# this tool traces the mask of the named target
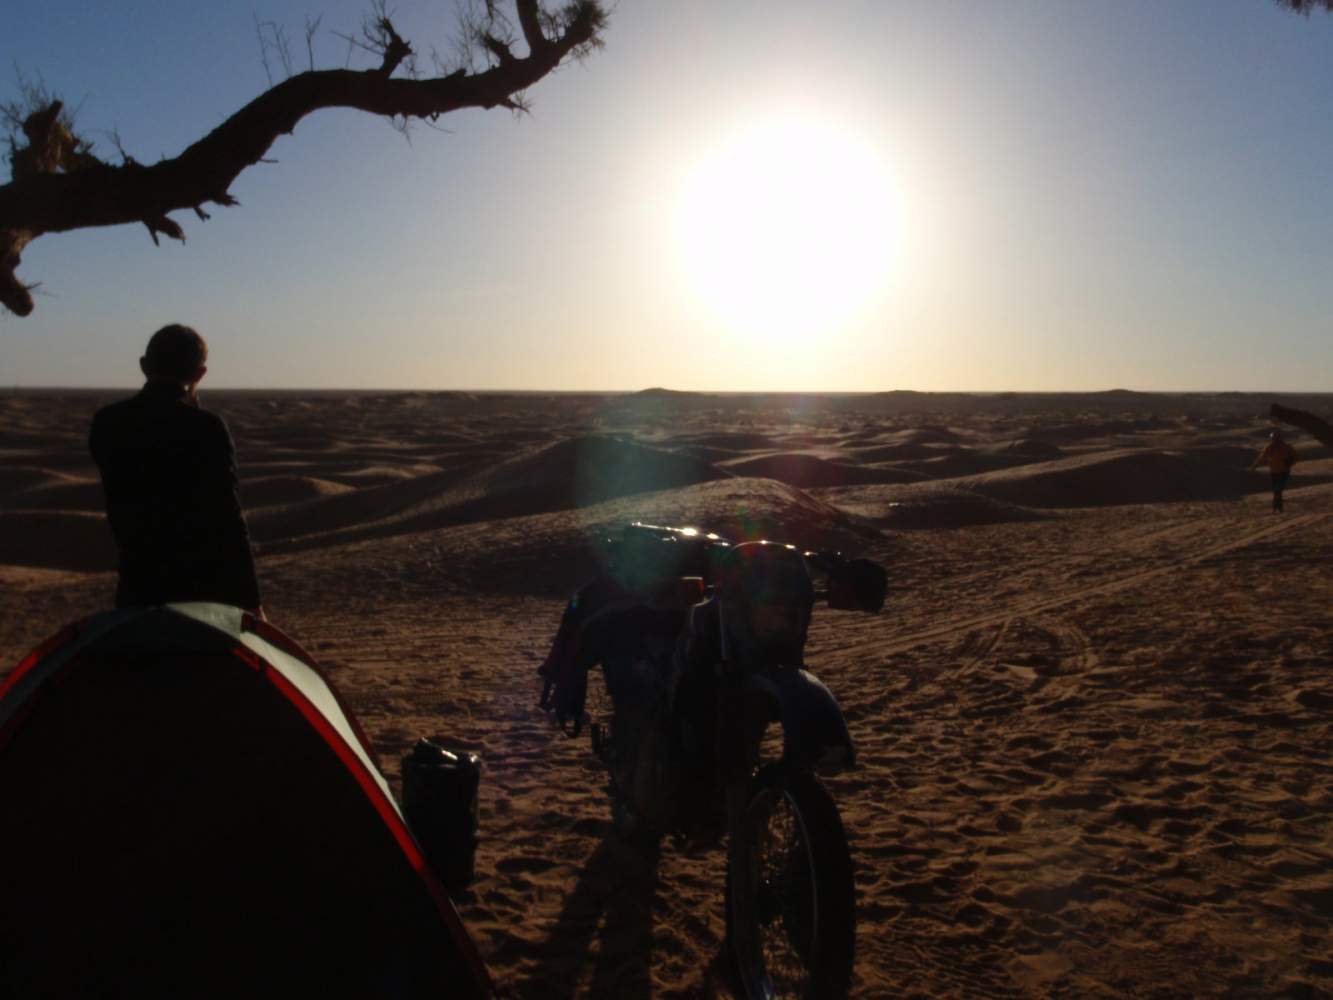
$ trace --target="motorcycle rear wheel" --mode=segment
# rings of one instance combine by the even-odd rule
[[[850,856],[843,825],[831,796],[815,776],[776,763],[762,768],[754,780],[742,817],[729,842],[727,881],[727,926],[729,946],[742,995],[752,1000],[795,998],[802,1000],[830,1000],[848,996],[854,957],[855,899]]]

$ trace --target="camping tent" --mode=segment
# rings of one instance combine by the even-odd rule
[[[0,996],[235,996],[476,997],[490,991],[485,966],[407,828],[361,730],[306,652],[276,628],[238,609],[216,604],[196,603],[106,612],[71,626],[33,651],[0,684]]]

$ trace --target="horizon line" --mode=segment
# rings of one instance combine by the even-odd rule
[[[657,386],[635,389],[580,388],[576,389],[537,388],[465,388],[310,386],[243,386],[209,385],[200,387],[201,395],[216,393],[309,392],[330,393],[447,394],[493,394],[626,396],[658,393],[688,396],[881,396],[895,394],[931,396],[947,395],[988,396],[1020,395],[1039,396],[1075,395],[1110,395],[1119,394],[1152,396],[1285,395],[1312,396],[1333,395],[1333,389],[1137,389],[1122,387],[1099,389],[867,389],[854,390],[804,389],[703,390],[677,389]],[[13,385],[0,387],[0,393],[13,394],[23,392],[134,392],[138,387],[131,385]]]

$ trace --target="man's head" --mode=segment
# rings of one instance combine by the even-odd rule
[[[1278,442],[1282,441],[1282,435],[1279,429],[1273,429],[1270,434],[1270,440],[1273,442]]]
[[[179,324],[170,324],[160,329],[151,337],[140,363],[144,375],[150,379],[171,381],[190,386],[201,380],[206,371],[207,345],[203,338],[192,328]]]

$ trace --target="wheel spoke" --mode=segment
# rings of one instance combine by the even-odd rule
[[[812,911],[814,900],[810,857],[802,832],[797,805],[786,792],[758,797],[751,805],[748,828],[751,863],[747,875],[748,914],[757,939],[753,943],[764,994],[776,997],[802,997],[809,982],[814,920]]]
[[[753,793],[737,829],[731,853],[730,932],[747,997],[823,1000],[848,997],[854,954],[855,917],[850,860],[840,819],[829,795],[815,777],[772,764],[757,776]]]

